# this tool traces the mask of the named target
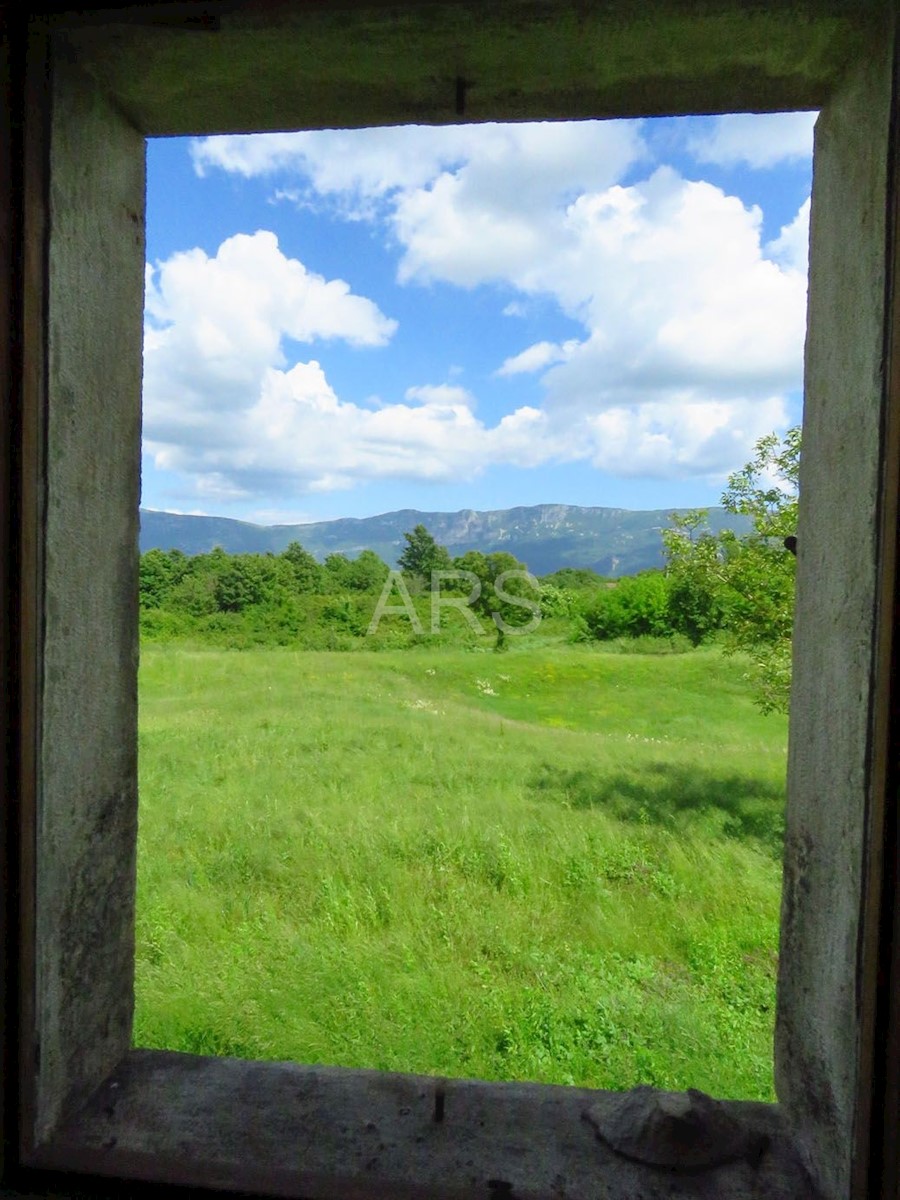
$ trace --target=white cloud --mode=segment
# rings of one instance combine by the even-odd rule
[[[809,227],[811,202],[808,198],[802,205],[793,221],[782,227],[779,236],[767,244],[765,248],[767,255],[788,269],[795,271],[806,277],[808,269],[809,237]]]
[[[273,234],[263,231],[227,239],[212,258],[199,249],[177,254],[147,270],[146,317],[144,356],[144,427],[146,443],[159,468],[194,472],[198,493],[220,499],[249,495],[246,479],[268,462],[264,447],[295,432],[288,414],[271,403],[269,376],[282,373],[288,362],[285,344],[337,338],[357,347],[379,347],[387,343],[397,326],[370,300],[354,294],[343,280],[328,281],[282,253]],[[295,393],[306,414],[329,414],[336,400],[316,362],[295,365],[292,376]]]
[[[258,349],[268,356],[281,335],[306,343],[318,338],[338,338],[357,346],[384,346],[396,330],[396,322],[383,316],[372,301],[352,294],[347,283],[339,279],[327,281],[321,276],[307,271],[301,262],[284,256],[273,233],[261,230],[252,235],[238,234],[223,242],[212,259],[199,249],[175,254],[158,269],[149,268],[146,312],[154,324],[174,324],[192,312],[199,315],[192,329],[200,351],[212,356],[233,358],[236,344],[244,352],[247,340],[262,339]]]
[[[774,428],[783,428],[788,420],[783,397],[724,401],[697,400],[688,395],[642,405],[609,409],[589,418],[592,464],[621,476],[667,478],[701,475],[716,479],[731,464],[744,462],[749,447]]]
[[[687,148],[697,161],[725,166],[744,165],[758,169],[771,168],[781,163],[812,158],[813,132],[817,115],[813,112],[761,114],[731,114],[713,118],[703,131],[688,137]]]
[[[400,248],[399,279],[408,284],[446,282],[470,289],[491,282],[515,293],[503,313],[524,317],[549,300],[585,330],[582,339],[538,341],[502,362],[496,376],[543,372],[544,405],[524,405],[491,425],[477,417],[474,393],[445,380],[407,387],[401,401],[388,397],[364,407],[339,398],[317,360],[289,364],[285,342],[337,336],[359,345],[383,345],[395,327],[372,303],[284,258],[268,233],[254,246],[225,244],[213,260],[196,251],[169,260],[153,274],[148,295],[148,431],[160,465],[194,474],[204,494],[329,491],[376,478],[460,481],[500,462],[527,467],[581,459],[618,474],[719,479],[746,460],[755,439],[787,422],[786,396],[801,383],[806,287],[803,253],[808,204],[774,241],[762,246],[762,213],[709,183],[689,181],[667,166],[626,187],[620,182],[646,155],[638,122],[586,123],[336,132],[205,139],[193,145],[198,171],[218,168],[246,176],[293,172],[291,198],[331,196],[359,212],[377,203]],[[751,135],[736,119],[723,119],[694,143],[706,154],[763,164],[804,153],[813,118],[795,113]]]
[[[512,213],[526,206],[540,206],[549,197],[609,183],[646,154],[638,121],[590,121],[573,123],[550,122],[429,127],[420,126],[253,135],[226,135],[194,140],[190,153],[199,176],[215,168],[247,178],[289,174],[302,184],[276,188],[275,197],[303,205],[316,202],[316,196],[338,198],[345,215],[373,215],[372,203],[393,195],[433,185],[445,171],[464,170],[474,188],[490,187],[495,201]]]
[[[576,197],[609,187],[645,154],[634,123],[610,122],[567,125],[544,124],[495,128],[502,132],[487,138],[478,153],[454,171],[444,170],[428,185],[404,189],[394,198],[393,229],[404,250],[398,273],[401,281],[441,280],[467,287],[490,281],[508,281],[521,290],[536,290],[529,285],[547,255],[556,254],[561,216]]]
[[[509,179],[508,170],[514,161],[528,166],[530,192],[592,186],[593,180],[614,178],[621,169],[645,156],[639,121],[541,121],[510,125],[412,125],[366,130],[319,130],[290,133],[231,134],[194,140],[190,152],[196,172],[201,176],[213,168],[250,178],[288,172],[306,179],[319,194],[356,193],[370,198],[429,184],[444,170],[474,164],[475,169],[492,176],[515,204],[522,203],[522,193],[515,190],[519,173]],[[293,187],[284,190],[293,200],[303,194]]]
[[[256,397],[231,418],[238,438],[225,441],[210,435],[220,415],[209,408],[195,407],[193,417],[203,423],[207,435],[156,449],[156,466],[190,474],[198,480],[198,491],[225,499],[258,495],[280,484],[284,494],[332,491],[366,480],[397,479],[444,482],[473,477],[493,461],[545,461],[545,448],[535,460],[535,444],[521,432],[535,418],[523,409],[490,430],[472,414],[472,397],[455,395],[461,389],[440,385],[410,389],[410,403],[394,403],[373,411],[339,399],[328,383],[319,362],[313,361],[284,370],[273,368],[266,370]]]
[[[284,497],[348,487],[361,480],[391,478],[452,481],[473,476],[495,459],[513,462],[535,455],[522,432],[533,419],[525,410],[490,429],[474,415],[475,398],[467,389],[449,382],[408,387],[403,402],[366,407],[340,400],[317,359],[289,364],[286,343],[338,338],[360,346],[382,346],[396,327],[370,300],[354,295],[343,281],[327,281],[282,254],[272,233],[230,237],[212,258],[196,248],[148,268],[144,385],[145,446],[158,468],[192,477],[196,496],[208,506],[280,492]]]
[[[517,355],[507,358],[494,374],[500,376],[507,376],[538,371],[551,364],[563,360],[575,350],[578,344],[574,339],[561,345],[543,340],[528,347]]]
[[[564,207],[547,208],[531,217],[524,213],[505,240],[496,233],[502,215],[491,207],[487,192],[478,197],[483,222],[470,220],[470,202],[453,176],[445,188],[420,189],[404,198],[399,223],[406,251],[402,272],[407,278],[446,279],[471,286],[497,278],[527,294],[552,296],[565,313],[584,324],[588,337],[558,347],[543,341],[508,360],[498,369],[505,375],[559,362],[545,376],[551,402],[592,410],[652,400],[657,393],[694,384],[714,398],[788,390],[800,384],[805,317],[805,278],[765,257],[761,244],[761,213],[707,183],[686,181],[669,168],[660,168],[646,182],[585,193]]]
[[[531,296],[550,296],[586,329],[586,338],[559,346],[543,340],[505,361],[496,373],[507,375],[546,368],[544,422],[533,434],[543,440],[548,457],[589,457],[596,465],[619,474],[722,476],[745,460],[756,438],[786,422],[786,395],[801,383],[807,281],[796,260],[805,212],[770,247],[761,246],[762,213],[708,183],[687,181],[670,168],[660,168],[643,182],[584,192],[572,201],[510,216],[494,204],[490,190],[469,186],[463,171],[442,175],[434,187],[405,193],[398,204],[396,228],[406,252],[400,272],[406,279],[445,279],[471,287],[494,279]]]
[[[289,173],[306,177],[319,193],[356,192],[375,197],[397,188],[424,185],[446,166],[464,162],[470,155],[478,137],[469,126],[409,126],[371,129],[308,131],[252,135],[234,134],[195,139],[190,148],[195,171],[202,176],[214,167],[247,178]],[[288,189],[288,198],[296,198],[301,193]]]
[[[440,385],[421,385],[408,388],[405,393],[405,400],[417,401],[423,405],[450,410],[465,409],[475,409],[475,398],[466,388],[454,385],[442,384]]]
[[[195,516],[210,516],[215,514],[209,513],[205,510],[194,508],[186,510],[172,506],[165,509],[157,509],[141,504],[141,512],[159,512],[167,514]]]

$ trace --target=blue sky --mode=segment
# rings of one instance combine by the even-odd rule
[[[547,502],[654,509],[717,503],[728,474],[745,463],[758,437],[796,422],[800,416],[813,113],[631,121],[334,131],[151,141],[148,146],[147,286],[145,323],[143,497],[145,507],[230,516],[267,523],[363,516],[408,507],[430,510],[486,509]]]

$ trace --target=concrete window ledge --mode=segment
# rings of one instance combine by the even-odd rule
[[[753,1154],[713,1168],[686,1170],[646,1166],[619,1155],[600,1138],[586,1114],[621,1104],[623,1094],[527,1083],[496,1083],[278,1063],[265,1063],[139,1050],[132,1051],[53,1141],[35,1151],[33,1166],[83,1171],[87,1174],[323,1200],[415,1200],[470,1200],[474,1197],[543,1200],[689,1200],[727,1196],[731,1200],[802,1200],[816,1196],[787,1133],[779,1106],[732,1101],[723,1106],[755,1147]]]

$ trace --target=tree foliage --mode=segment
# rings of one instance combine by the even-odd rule
[[[646,571],[635,576],[625,577],[595,594],[592,601],[583,614],[589,636],[603,640],[630,637],[670,637],[674,631],[669,617],[667,585],[664,575],[658,571]]]
[[[150,550],[141,557],[140,596],[142,609],[166,607],[199,615],[211,612],[239,613],[260,607],[278,606],[292,598],[350,593],[378,593],[388,574],[388,565],[373,551],[365,549],[354,559],[342,554],[329,554],[322,564],[295,540],[280,554],[228,554],[218,546],[209,553],[188,557],[179,551]]]
[[[433,571],[443,571],[451,569],[451,558],[447,548],[439,544],[423,524],[418,523],[412,531],[404,533],[406,545],[398,560],[398,566],[405,572],[426,582],[430,583]]]
[[[281,557],[290,567],[297,590],[303,593],[313,593],[319,590],[322,584],[322,568],[314,556],[297,541],[292,541],[283,552]]]
[[[696,643],[719,625],[727,634],[726,649],[748,655],[759,706],[765,711],[787,711],[790,688],[791,638],[793,621],[795,558],[785,547],[783,538],[796,534],[801,433],[795,426],[781,440],[775,433],[758,440],[751,461],[730,477],[721,502],[730,513],[747,515],[752,521],[752,532],[741,537],[729,529],[713,535],[702,511],[672,519],[672,527],[663,534],[670,593],[684,633]]]
[[[507,552],[484,553],[473,550],[453,559],[453,569],[467,572],[476,577],[479,583],[478,593],[472,603],[473,609],[481,616],[494,622],[496,629],[496,649],[504,646],[507,632],[524,627],[534,620],[536,611],[540,612],[539,591],[531,584],[526,565]]]
[[[469,551],[454,559],[421,523],[407,533],[399,564],[406,576],[405,593],[416,612],[387,615],[371,637],[370,623],[389,579],[389,565],[370,549],[353,558],[333,552],[321,563],[296,541],[279,554],[227,554],[221,549],[189,557],[179,551],[150,550],[140,558],[141,627],[149,637],[196,637],[230,645],[282,644],[325,649],[351,648],[365,638],[371,647],[416,645],[423,627],[458,642],[494,635],[499,650],[510,632],[527,633],[542,616],[558,622],[572,640],[640,638],[665,639],[674,650],[698,644],[713,636],[725,636],[727,650],[747,654],[763,709],[785,709],[790,685],[790,638],[793,612],[794,558],[784,549],[783,538],[795,532],[800,431],[791,429],[782,441],[773,434],[757,443],[752,461],[730,477],[722,502],[728,511],[750,517],[753,532],[741,537],[731,531],[711,532],[704,511],[674,516],[663,536],[666,568],[610,581],[585,568],[564,568],[536,583],[524,564],[508,553]],[[434,619],[434,611],[445,607],[443,593],[471,605],[470,621]]]

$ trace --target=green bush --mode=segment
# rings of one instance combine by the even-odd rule
[[[161,642],[189,637],[194,631],[195,623],[188,614],[157,608],[145,608],[140,611],[140,635],[150,641]]]
[[[652,571],[620,579],[615,585],[598,592],[584,613],[584,620],[591,635],[598,640],[641,636],[666,637],[674,633],[670,620],[667,580],[662,572]]]

